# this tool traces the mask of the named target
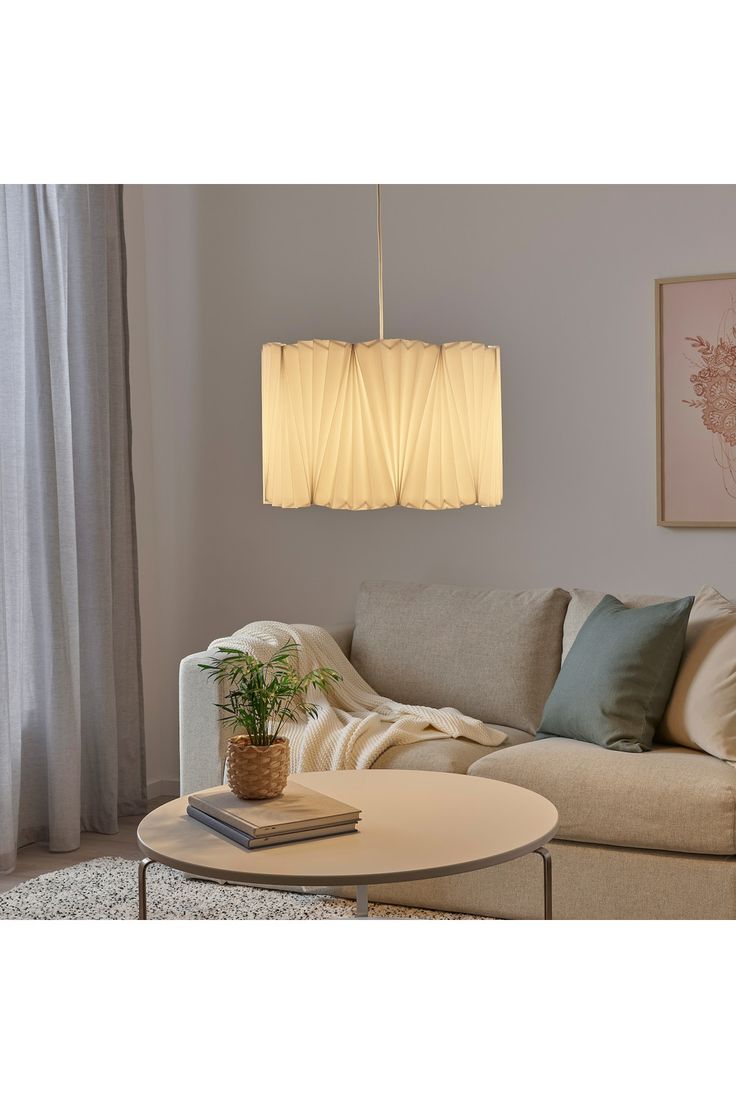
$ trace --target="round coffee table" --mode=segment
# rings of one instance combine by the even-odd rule
[[[551,856],[544,846],[554,835],[558,824],[557,810],[547,799],[531,791],[499,781],[461,775],[424,771],[363,770],[303,773],[291,776],[295,781],[362,809],[358,832],[249,851],[188,816],[186,795],[159,807],[144,818],[138,828],[138,844],[144,856],[139,865],[139,919],[146,919],[146,871],[151,862],[158,862],[196,876],[235,883],[324,886],[356,885],[356,915],[367,916],[368,885],[439,877],[497,865],[533,852],[543,858],[545,920],[552,918]]]

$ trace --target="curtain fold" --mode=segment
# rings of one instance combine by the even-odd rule
[[[77,848],[81,829],[115,833],[118,815],[144,811],[145,786],[135,523],[131,464],[125,257],[121,188],[115,185],[3,186],[0,201],[0,870],[13,869],[16,847],[45,838],[53,851]]]

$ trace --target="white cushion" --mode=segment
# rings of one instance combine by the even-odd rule
[[[683,657],[668,705],[658,730],[657,738],[665,742],[691,748],[697,748],[725,760],[736,761],[736,606],[711,586],[702,588],[696,596],[689,620]]]

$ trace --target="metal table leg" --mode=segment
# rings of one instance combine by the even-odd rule
[[[139,907],[138,920],[147,920],[146,876],[147,868],[155,861],[147,857],[140,860],[138,866],[138,897]]]
[[[368,917],[368,887],[365,885],[358,885],[356,888],[356,917],[363,918]]]
[[[552,920],[552,862],[550,852],[544,847],[540,847],[534,852],[541,856],[543,860],[544,878],[544,920]]]

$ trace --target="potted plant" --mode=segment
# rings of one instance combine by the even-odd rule
[[[290,639],[265,663],[235,647],[218,647],[220,655],[210,663],[198,665],[216,683],[225,685],[224,700],[216,705],[223,715],[224,723],[235,731],[229,740],[226,756],[228,781],[232,791],[240,798],[271,798],[283,793],[289,771],[289,741],[279,735],[285,721],[295,721],[304,716],[314,718],[318,708],[304,699],[310,687],[326,692],[330,684],[341,681],[342,676],[329,667],[316,668],[300,678],[296,664],[298,644]]]

